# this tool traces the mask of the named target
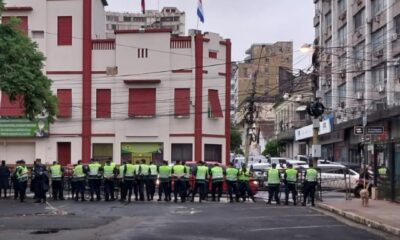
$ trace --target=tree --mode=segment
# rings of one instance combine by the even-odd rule
[[[231,141],[231,151],[238,154],[244,152],[241,149],[242,142],[242,138],[241,134],[238,129],[234,127],[231,124],[231,137],[230,135]]]
[[[9,22],[0,24],[0,90],[8,95],[11,101],[15,101],[19,96],[22,97],[27,117],[32,120],[44,111],[48,113],[49,120],[53,122],[57,109],[57,99],[53,94],[51,90],[52,81],[43,74],[42,69],[45,58],[38,48],[37,44],[24,34],[19,28],[19,20],[13,17]],[[4,5],[2,0],[0,0],[0,17]]]
[[[265,147],[265,149],[262,154],[265,156],[270,155],[268,156],[274,157],[278,157],[279,155],[279,142],[276,140],[270,140],[272,141],[268,141]]]

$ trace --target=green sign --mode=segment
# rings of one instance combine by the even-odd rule
[[[32,121],[25,119],[0,119],[0,138],[3,137],[34,137],[41,138],[49,136],[49,122],[45,119],[36,119]]]

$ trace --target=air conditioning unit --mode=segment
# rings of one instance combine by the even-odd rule
[[[398,38],[398,34],[397,33],[393,33],[391,37],[392,42],[393,41],[396,41]]]
[[[118,67],[116,66],[112,66],[114,67],[108,67],[106,68],[106,72],[107,76],[114,76],[118,74]]]
[[[363,92],[356,92],[356,99],[358,100],[362,100],[363,98]]]
[[[358,29],[355,33],[358,38],[362,37],[362,32],[359,30]]]
[[[347,70],[343,69],[340,74],[340,78],[342,78],[342,79],[346,77],[346,71]]]
[[[356,68],[359,70],[361,70],[363,66],[363,62],[362,61],[358,61],[357,63],[356,61]]]
[[[380,21],[380,14],[376,15],[373,19],[375,20],[373,21],[379,23]]]
[[[383,56],[383,49],[378,49],[380,50],[376,50],[374,53],[374,56],[377,58],[379,58]]]
[[[339,20],[344,20],[346,17],[346,12],[345,12],[340,15],[339,16]]]
[[[378,92],[380,93],[384,93],[385,91],[385,86],[381,84],[379,85],[378,86]]]
[[[340,102],[338,105],[338,107],[344,109],[345,107],[345,102]]]

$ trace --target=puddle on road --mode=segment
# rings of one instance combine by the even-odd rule
[[[58,233],[60,231],[72,230],[69,228],[55,228],[53,229],[44,229],[31,232],[30,234],[38,235],[45,234],[51,234]]]

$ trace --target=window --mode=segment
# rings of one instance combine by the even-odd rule
[[[10,101],[9,97],[6,93],[2,92],[1,95],[0,114],[0,116],[16,117],[23,116],[25,115],[24,106],[24,102],[23,97],[16,97],[18,98],[14,101]]]
[[[58,116],[60,118],[70,118],[72,115],[72,90],[70,89],[59,89],[57,90],[58,106],[58,111],[59,109]]]
[[[347,43],[347,27],[346,25],[344,26],[338,30],[338,45],[341,46],[345,46]]]
[[[384,48],[384,47],[386,43],[386,27],[383,27],[381,28],[373,33],[372,32],[371,38],[371,42],[373,50],[381,49]]]
[[[123,19],[124,22],[131,22],[132,20],[132,18],[130,17],[124,16]]]
[[[329,108],[333,107],[332,106],[332,92],[330,91],[324,94],[325,106]]]
[[[205,154],[204,158],[206,162],[210,162],[210,161],[214,162],[218,162],[221,163],[222,161],[222,145],[212,144],[205,144]]]
[[[97,89],[96,92],[96,118],[111,118],[111,90],[109,89]]]
[[[345,55],[343,56],[339,56],[338,58],[338,62],[339,70],[343,70],[346,69],[346,61],[347,59]]]
[[[371,11],[372,9],[372,14],[373,18],[375,16],[386,8],[386,0],[372,0],[371,3],[372,7]]]
[[[180,21],[180,20],[179,16],[177,16],[172,19],[175,21]]]
[[[363,42],[359,44],[354,47],[354,60],[356,64],[360,62],[362,63],[364,61],[365,57],[365,50],[364,52],[365,46],[365,42]]]
[[[189,161],[193,161],[193,157],[192,153],[193,149],[192,144],[171,144],[171,161],[174,162],[179,161],[184,162]]]
[[[346,10],[347,6],[347,0],[338,0],[338,11],[339,15],[343,14]]]
[[[129,107],[128,111],[130,117],[155,117],[156,111],[156,89],[154,88],[147,88],[143,89],[137,88],[133,88],[129,89]]]
[[[210,89],[208,90],[209,102],[209,108],[208,114],[209,118],[222,118],[223,116],[218,93],[218,90]]]
[[[108,16],[106,17],[107,21],[113,21],[118,22],[119,21],[119,17],[117,16]]]
[[[217,52],[213,51],[209,51],[209,58],[211,58],[216,59],[217,57]]]
[[[137,51],[137,57],[140,58],[148,58],[148,48],[138,48]]]
[[[189,117],[190,113],[190,89],[188,88],[181,88],[179,89],[175,89],[175,117]]]
[[[339,97],[339,103],[341,104],[343,103],[344,105],[342,106],[345,106],[346,98],[346,84],[343,84],[338,87]]]
[[[300,111],[302,112],[298,112],[299,116],[300,121],[301,120],[305,120],[306,118],[306,112],[304,111]]]
[[[116,30],[117,29],[117,25],[116,24],[112,24],[111,27],[112,30]]]
[[[379,85],[384,85],[386,82],[387,73],[386,70],[386,64],[382,64],[372,69],[371,73],[372,77],[372,83],[375,88],[376,89],[377,89]]]
[[[394,21],[395,33],[400,34],[400,15],[397,15],[394,19]]]
[[[353,18],[354,18],[354,29],[356,30],[361,27],[361,26],[365,24],[365,9],[363,9],[357,13]]]
[[[28,33],[28,17],[26,16],[15,16],[15,18],[19,19],[20,22],[18,27],[26,36]],[[4,16],[2,18],[2,22],[5,23],[9,22],[11,18],[12,17]]]
[[[331,12],[328,12],[325,16],[325,28],[327,28],[331,27],[332,23],[332,17]]]
[[[136,22],[145,22],[145,18],[143,17],[133,17],[133,21]]]
[[[353,88],[355,95],[358,92],[364,93],[365,85],[365,75],[363,74],[358,76],[353,79]]]
[[[93,155],[92,153],[93,158],[99,161],[105,161],[110,158],[113,158],[113,144],[111,143],[94,143],[93,146]]]
[[[58,19],[58,45],[72,45],[72,17],[70,16],[59,16]]]

